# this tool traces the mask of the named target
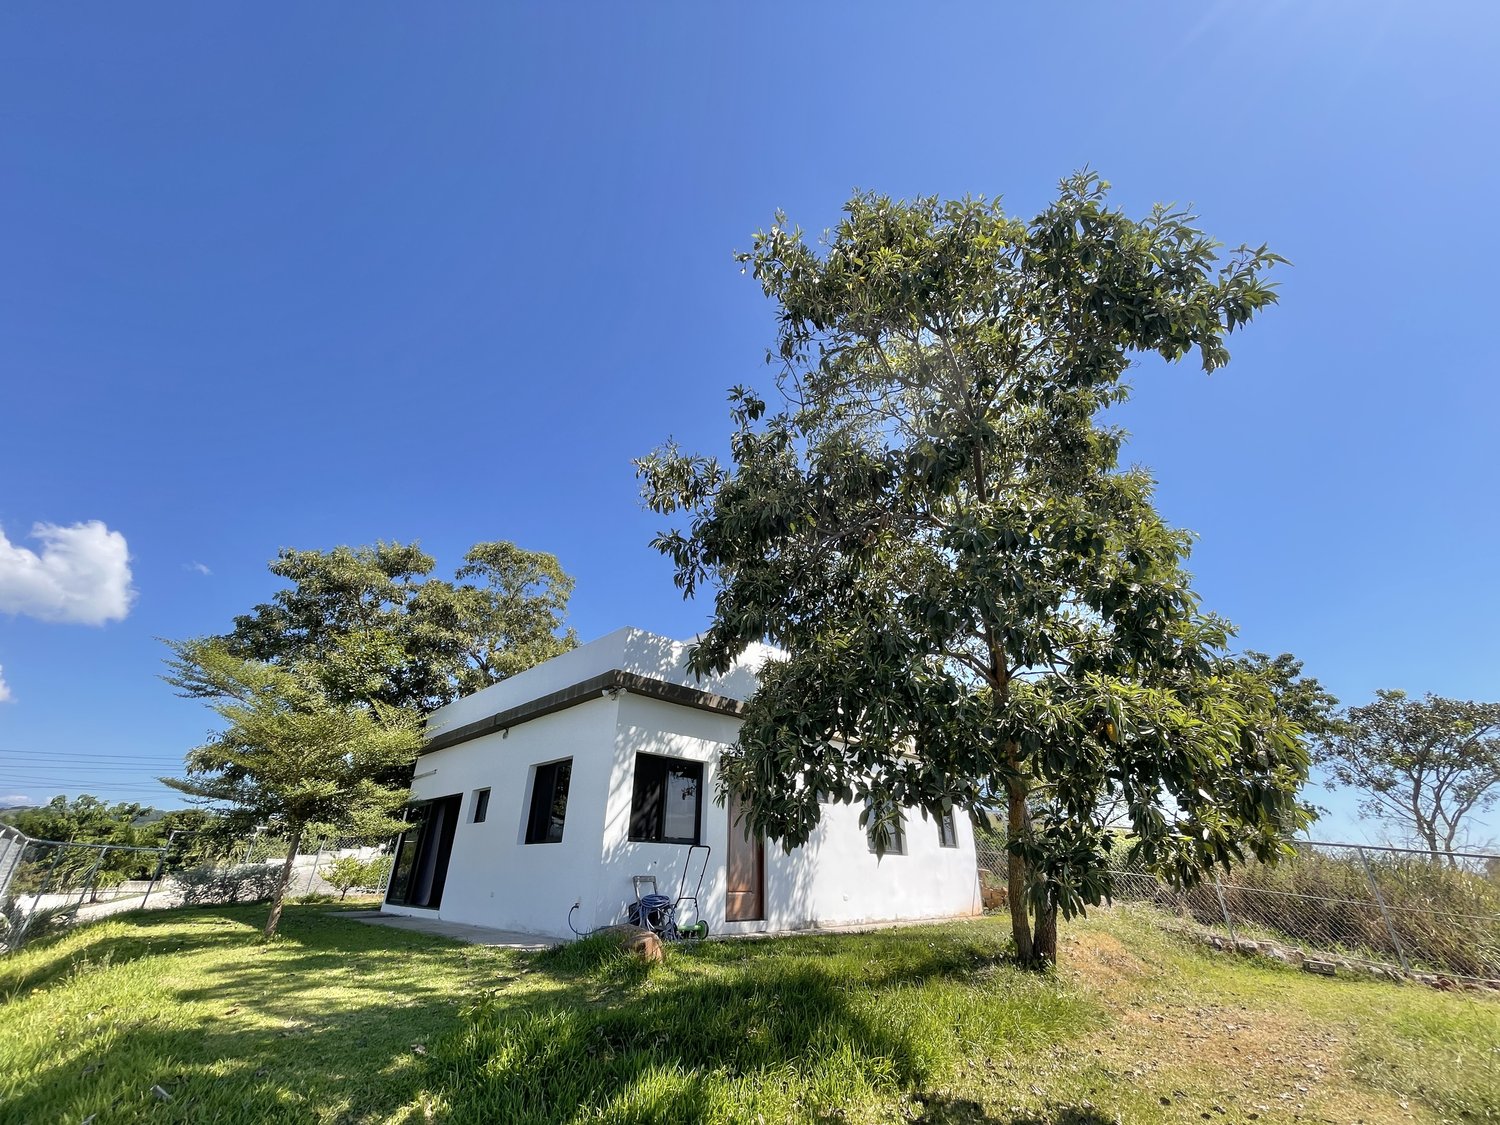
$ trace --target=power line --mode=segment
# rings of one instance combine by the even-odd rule
[[[157,757],[152,754],[76,754],[49,754],[28,753],[24,754],[0,754],[0,762],[49,762],[78,763],[78,765],[91,765],[96,762],[181,762],[181,757],[176,754],[166,757]]]
[[[3,779],[3,785],[8,788],[37,788],[53,790],[73,790],[85,792],[91,789],[106,789],[112,791],[126,791],[158,793],[163,792],[179,792],[159,783],[105,780],[95,783],[73,779],[65,779],[22,776]]]

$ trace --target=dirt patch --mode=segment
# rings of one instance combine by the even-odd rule
[[[1276,996],[1268,994],[1264,1003],[1181,1001],[1161,992],[1159,974],[1114,935],[1095,931],[1078,934],[1062,959],[1066,972],[1110,1013],[1110,1021],[1081,1046],[1106,1080],[1130,1087],[1136,1099],[1155,1102],[1160,1119],[1182,1121],[1383,1123],[1426,1119],[1426,1114],[1410,1102],[1354,1084],[1346,1063],[1349,1044],[1345,1030],[1311,1022],[1297,1012],[1276,1006]]]
[[[1118,997],[1122,986],[1133,987],[1150,972],[1145,963],[1118,938],[1109,933],[1093,931],[1077,935],[1069,935],[1062,940],[1067,950],[1059,959],[1065,973],[1084,989],[1101,993],[1106,1002],[1112,996]]]
[[[1243,1005],[1178,1006],[1168,1002],[1147,1010],[1121,1010],[1117,1027],[1095,1038],[1093,1046],[1106,1065],[1113,1059],[1125,1081],[1147,1081],[1153,1088],[1171,1088],[1173,1101],[1183,1100],[1192,1117],[1206,1112],[1232,1120],[1306,1120],[1336,1122],[1383,1122],[1415,1119],[1415,1115],[1391,1097],[1349,1085],[1342,1061],[1347,1045],[1341,1032],[1326,1028],[1312,1029],[1293,1016]]]

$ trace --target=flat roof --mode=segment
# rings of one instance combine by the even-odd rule
[[[433,711],[426,721],[427,741],[421,753],[431,753],[577,705],[605,694],[626,691],[702,710],[736,716],[744,713],[744,701],[756,688],[758,667],[775,651],[763,644],[753,644],[727,673],[698,677],[686,668],[692,642],[675,640],[628,626]]]

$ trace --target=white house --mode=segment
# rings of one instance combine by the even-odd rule
[[[627,627],[437,710],[429,717],[427,746],[415,766],[410,827],[400,842],[384,910],[561,938],[582,931],[624,920],[634,875],[655,875],[660,893],[676,898],[691,844],[710,847],[698,912],[714,934],[780,932],[813,927],[976,915],[981,909],[971,825],[964,814],[938,818],[908,809],[899,848],[877,858],[859,821],[859,807],[829,803],[810,842],[790,853],[748,837],[713,799],[717,755],[735,740],[744,701],[755,688],[755,670],[770,651],[757,645],[729,673],[699,681],[685,667],[688,644]],[[696,852],[686,892],[695,885],[702,850]]]

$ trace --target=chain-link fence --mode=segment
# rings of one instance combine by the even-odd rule
[[[1434,981],[1442,977],[1500,983],[1500,855],[1469,853],[1437,858],[1415,850],[1328,842],[1296,842],[1293,855],[1276,864],[1248,863],[1185,890],[1172,887],[1142,865],[1128,863],[1124,844],[1116,848],[1113,902],[1143,904],[1156,909],[1164,922],[1189,929],[1217,945],[1259,953],[1324,971],[1340,965]],[[982,885],[1003,885],[1006,858],[1002,841],[987,836],[977,839]]]
[[[29,937],[79,921],[96,919],[126,910],[158,909],[188,904],[250,902],[270,897],[287,856],[288,840],[263,832],[231,845],[204,852],[182,837],[158,848],[31,839],[10,826],[0,825],[0,952],[13,951]],[[372,844],[359,838],[305,836],[296,853],[287,888],[287,896],[318,895],[345,896],[349,891],[384,892],[394,840]]]

